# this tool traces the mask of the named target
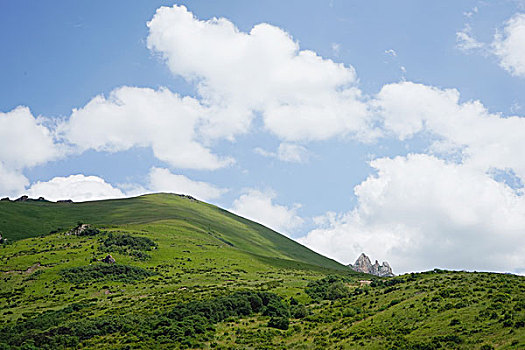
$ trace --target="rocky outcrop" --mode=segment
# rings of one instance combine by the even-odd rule
[[[73,235],[77,235],[81,236],[87,230],[91,228],[92,227],[88,224],[79,224],[74,228],[69,231],[68,234]]]
[[[36,199],[30,198],[26,195],[24,195],[14,200],[14,202],[27,202],[42,201],[47,202],[47,200],[43,197],[39,197]],[[9,198],[7,197],[0,199],[3,201],[9,201]]]
[[[102,262],[112,264],[116,263],[116,261],[109,253],[106,257],[101,260]]]
[[[175,194],[178,196],[182,198],[188,199],[192,201],[198,202],[198,200],[192,196],[191,195],[179,194]]]
[[[384,262],[380,265],[377,259],[373,265],[368,257],[363,252],[358,258],[354,264],[347,265],[355,271],[366,273],[382,277],[390,277],[394,276],[394,275],[390,266],[387,262]]]
[[[96,228],[89,224],[85,224],[79,223],[77,226],[66,233],[67,235],[88,236],[92,236],[96,235],[100,233],[100,230]]]

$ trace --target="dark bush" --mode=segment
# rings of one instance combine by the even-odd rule
[[[271,318],[268,324],[269,327],[275,328],[283,330],[287,330],[289,327],[289,319],[286,317],[277,316]]]
[[[298,319],[303,318],[307,316],[307,310],[305,306],[303,305],[292,305],[290,308],[290,313],[292,317]]]
[[[349,289],[345,286],[344,281],[341,277],[335,276],[328,276],[324,278],[316,281],[309,282],[305,290],[305,291],[312,299],[317,300],[334,300],[349,296]]]
[[[134,250],[148,251],[152,249],[157,247],[156,243],[148,237],[134,236],[127,234],[117,234],[109,233],[107,238],[103,242],[104,247],[108,248],[112,248],[113,246],[118,247]]]

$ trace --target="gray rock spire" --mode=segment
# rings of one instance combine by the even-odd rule
[[[355,271],[366,273],[382,277],[390,277],[394,276],[391,268],[388,262],[384,262],[380,265],[377,259],[373,265],[369,258],[366,254],[362,253],[358,258],[354,264],[347,265]]]

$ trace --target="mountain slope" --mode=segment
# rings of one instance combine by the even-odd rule
[[[10,240],[16,240],[44,235],[73,227],[78,222],[90,223],[104,227],[117,225],[150,223],[162,220],[169,220],[186,225],[191,225],[193,230],[210,235],[239,249],[262,256],[295,260],[332,269],[348,270],[345,266],[314,252],[290,239],[261,225],[209,204],[195,200],[190,197],[171,194],[153,194],[133,198],[75,203],[60,203],[33,201],[23,202],[0,202],[0,234]]]
[[[525,349],[525,277],[488,273],[451,272],[438,270],[389,278],[380,278],[355,272],[313,252],[267,228],[213,206],[182,196],[159,194],[128,199],[71,204],[34,202],[15,203],[0,202],[0,222],[3,235],[18,238],[0,246],[0,349],[176,349],[180,348],[217,349],[474,349]],[[95,225],[77,235],[67,233],[79,221]]]

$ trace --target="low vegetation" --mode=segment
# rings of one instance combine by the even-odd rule
[[[114,234],[110,232],[106,238],[102,240],[102,245],[99,246],[99,250],[110,253],[118,252],[118,253],[131,256],[137,260],[147,260],[152,257],[147,252],[157,248],[157,244],[148,237],[136,236],[129,234]]]
[[[282,349],[525,349],[525,277],[490,273],[472,273],[437,270],[388,278],[375,278],[340,268],[331,268],[331,260],[322,265],[291,258],[288,245],[282,250],[264,236],[252,236],[252,247],[227,231],[243,232],[242,222],[232,220],[224,228],[203,226],[200,218],[189,215],[179,219],[163,219],[138,223],[99,223],[100,232],[93,235],[67,235],[63,229],[51,234],[17,240],[0,247],[0,349],[99,349],[167,349],[180,348],[235,349],[253,348]],[[190,206],[204,206],[203,215],[211,215],[204,203],[179,198]],[[275,256],[256,254],[265,246],[281,252]],[[100,260],[110,253],[117,263],[107,264]],[[148,254],[147,259],[138,259],[133,252]],[[254,223],[249,229],[259,229]]]
[[[59,272],[62,277],[68,282],[77,284],[95,281],[112,281],[129,282],[143,279],[155,275],[155,273],[139,267],[119,264],[111,264],[111,265],[99,263],[100,264],[66,268]]]

